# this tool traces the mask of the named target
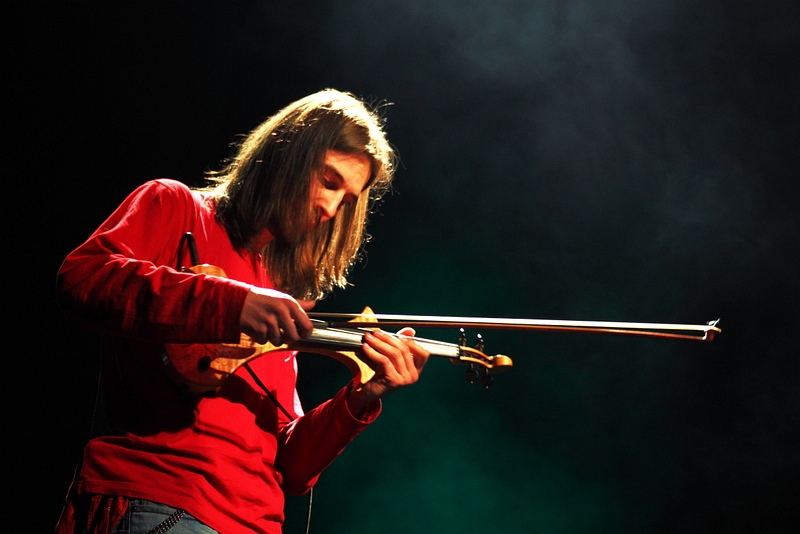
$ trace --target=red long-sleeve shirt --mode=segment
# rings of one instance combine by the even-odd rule
[[[229,377],[215,395],[201,396],[185,393],[166,370],[164,343],[237,343],[239,339],[239,315],[250,286],[272,287],[258,256],[237,253],[214,216],[213,202],[178,181],[163,179],[147,182],[130,195],[85,243],[68,255],[58,273],[59,302],[70,317],[105,334],[102,377],[113,432],[89,441],[72,492],[145,498],[185,510],[213,528],[224,533],[280,533],[284,517],[284,492],[304,494],[348,443],[380,414],[379,402],[358,420],[347,410],[344,387],[332,399],[304,414],[296,390],[296,354],[289,351],[272,352],[250,361],[252,370],[292,415],[292,421],[285,416],[241,367]],[[226,277],[181,272],[177,267],[191,265],[188,247],[178,258],[181,239],[186,232],[192,232],[200,261],[223,269]]]

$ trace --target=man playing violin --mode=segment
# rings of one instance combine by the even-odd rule
[[[87,240],[68,255],[57,273],[59,303],[68,316],[103,335],[101,394],[92,437],[86,445],[55,532],[60,533],[281,533],[284,516],[284,492],[299,495],[309,492],[325,468],[379,415],[383,396],[417,381],[430,353],[412,339],[412,328],[392,334],[377,330],[364,336],[360,354],[376,374],[365,384],[352,380],[329,400],[304,413],[296,389],[297,363],[291,345],[312,335],[312,323],[307,314],[317,300],[346,285],[350,268],[360,259],[368,214],[376,201],[389,190],[396,157],[386,138],[380,114],[350,93],[324,89],[286,106],[246,135],[221,170],[207,173],[208,186],[194,189],[172,179],[150,180],[133,191]],[[171,364],[169,347],[196,344],[237,346],[244,338],[281,349],[253,358],[234,370],[213,390],[200,393],[185,386]],[[217,275],[196,267],[195,263],[218,267]]]

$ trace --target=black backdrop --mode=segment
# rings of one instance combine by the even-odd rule
[[[55,304],[54,279],[60,260],[95,228],[129,191],[149,178],[171,176],[195,185],[227,155],[230,141],[291,100],[328,86],[378,101],[387,100],[388,131],[402,158],[395,190],[372,221],[367,259],[353,274],[354,286],[318,306],[321,311],[398,313],[688,323],[720,319],[723,332],[713,343],[562,333],[482,332],[488,352],[509,354],[515,365],[487,390],[468,384],[448,361],[431,361],[420,384],[387,399],[384,415],[326,471],[315,492],[311,532],[591,532],[780,531],[782,523],[797,522],[799,486],[798,243],[799,9],[796,2],[672,1],[415,2],[228,1],[36,4],[7,17],[9,69],[6,236],[10,360],[24,365],[7,369],[10,459],[12,503],[31,533],[52,529],[89,425],[97,378],[98,338],[67,323]],[[321,356],[302,355],[300,391],[309,406],[328,396],[348,379],[342,366]],[[289,500],[286,533],[303,532],[306,500]],[[453,331],[421,332],[455,343]]]

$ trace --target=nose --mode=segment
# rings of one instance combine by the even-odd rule
[[[331,194],[321,198],[318,207],[320,211],[320,223],[325,222],[333,218],[336,214],[341,203],[340,195],[335,195]]]

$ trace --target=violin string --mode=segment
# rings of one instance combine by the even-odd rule
[[[446,347],[458,347],[458,345],[438,340],[423,338],[415,336],[404,336],[415,341]],[[326,330],[348,334],[352,334],[356,332],[366,332],[373,329],[368,327],[345,328],[327,327]],[[386,332],[395,337],[399,337],[397,333]]]

